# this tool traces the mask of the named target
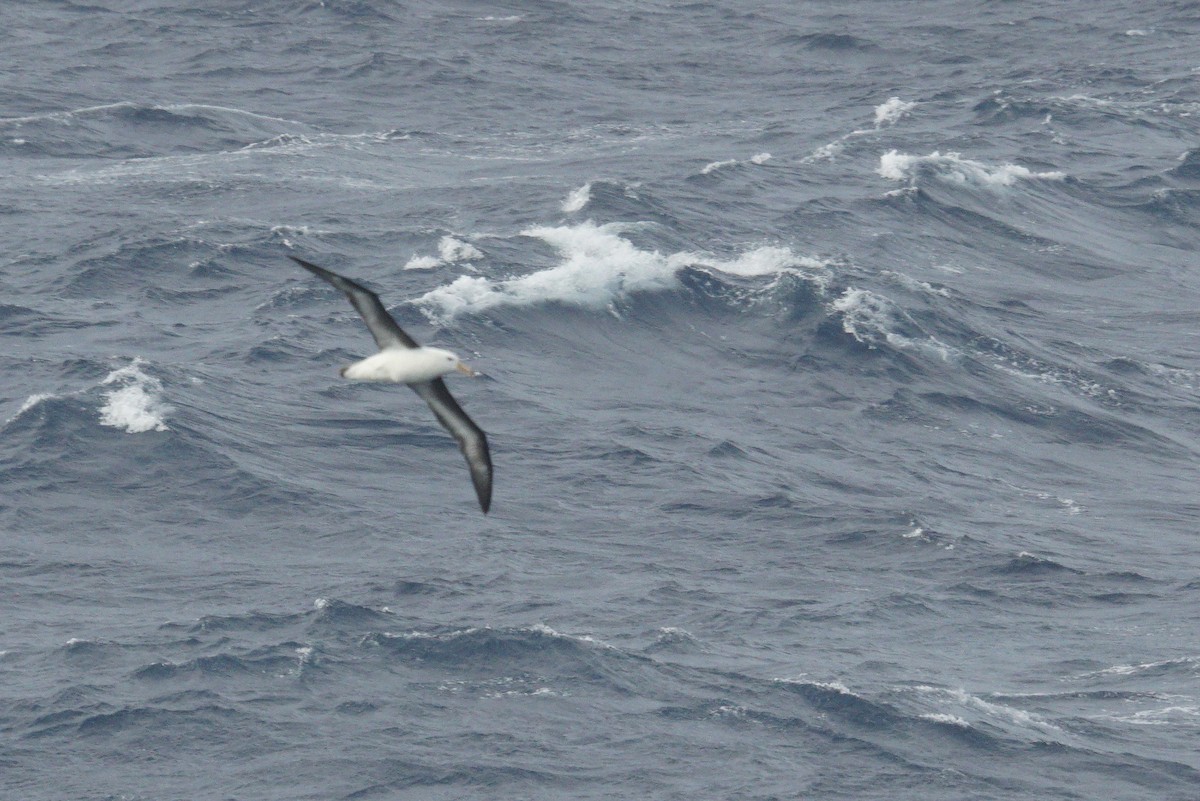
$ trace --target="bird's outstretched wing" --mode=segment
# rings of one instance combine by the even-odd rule
[[[292,260],[345,293],[350,302],[363,318],[380,349],[399,346],[410,348],[418,348],[418,343],[405,333],[386,310],[376,294],[355,282],[298,257],[289,255]]]
[[[455,437],[467,462],[480,505],[485,515],[489,510],[492,492],[492,465],[486,435],[463,410],[451,395],[442,379],[438,378],[431,381],[411,384],[411,388],[425,400],[443,426]]]

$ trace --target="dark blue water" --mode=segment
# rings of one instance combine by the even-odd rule
[[[49,0],[5,5],[0,26],[0,422],[0,798],[71,799],[1180,799],[1200,798],[1200,228],[1200,6],[1185,2],[510,2]],[[374,348],[346,299],[288,261],[291,252],[371,285],[415,338],[456,350],[485,375],[449,385],[491,440],[497,475],[492,514],[480,515],[459,451],[417,397],[404,388],[343,383],[336,369]]]

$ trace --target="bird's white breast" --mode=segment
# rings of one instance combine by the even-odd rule
[[[351,380],[408,383],[416,383],[428,381],[455,370],[459,360],[452,353],[436,348],[419,347],[415,348],[387,348],[345,368],[340,372],[344,377]]]

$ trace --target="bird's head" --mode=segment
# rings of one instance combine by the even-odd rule
[[[445,368],[443,373],[448,373],[457,371],[471,377],[476,377],[478,373],[461,360],[457,355],[449,351],[433,348],[427,349],[435,354],[437,359],[441,361]]]

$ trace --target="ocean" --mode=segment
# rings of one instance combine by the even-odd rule
[[[30,0],[0,10],[0,241],[0,800],[53,801],[428,799],[1197,800],[1200,779],[1200,3],[1090,2],[531,0]],[[496,471],[492,512],[482,515],[456,443],[406,387],[344,382],[337,370],[376,348],[346,297],[290,262],[291,253],[368,285],[416,340],[453,350],[482,374],[446,383],[489,438]]]

